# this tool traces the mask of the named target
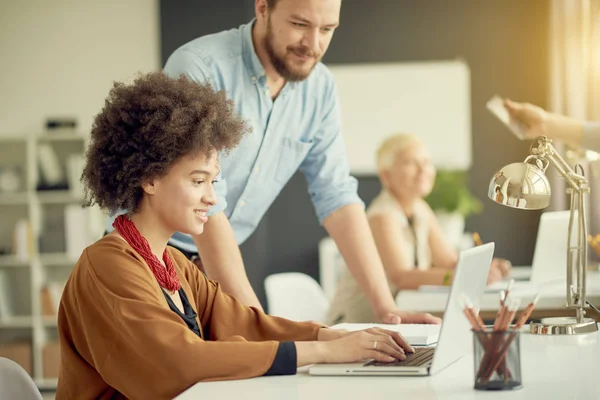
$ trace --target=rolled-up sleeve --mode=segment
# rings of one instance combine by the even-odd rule
[[[179,48],[168,59],[164,68],[164,73],[169,76],[175,78],[184,75],[193,81],[199,83],[210,82],[215,90],[220,90],[214,84],[209,70],[202,58],[193,52],[184,48]],[[214,185],[217,202],[214,206],[212,206],[207,214],[209,216],[217,214],[226,209],[227,205],[226,197],[227,193],[227,184],[224,176],[220,173]]]
[[[307,180],[309,193],[317,214],[320,223],[334,211],[348,204],[360,204],[364,208],[364,204],[357,193],[358,183],[356,179],[351,176],[344,143],[341,131],[341,119],[337,95],[333,78],[331,78],[325,95],[322,119],[317,133],[314,138],[314,144],[300,167]]]
[[[593,151],[600,152],[600,122],[586,122],[583,126],[582,143],[581,141],[582,147]]]

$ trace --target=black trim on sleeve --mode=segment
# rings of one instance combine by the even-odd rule
[[[277,352],[272,365],[264,375],[264,376],[277,375],[292,375],[296,374],[297,366],[297,354],[295,344],[292,340],[288,342],[280,342],[278,348]]]

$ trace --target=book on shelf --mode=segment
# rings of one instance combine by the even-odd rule
[[[87,210],[76,204],[72,204],[65,207],[65,221],[64,225],[65,229],[65,234],[66,252],[69,259],[74,260],[78,260],[84,250],[89,244],[90,240],[89,235],[89,220]]]
[[[30,259],[34,252],[32,227],[28,219],[19,219],[15,225],[13,240],[13,252],[17,260],[21,262],[26,262]]]
[[[66,282],[54,281],[49,281],[42,287],[40,291],[40,295],[42,315],[46,317],[53,317],[57,316],[61,298]]]
[[[57,315],[57,312],[54,306],[52,295],[49,288],[46,285],[40,289],[41,310],[43,317],[53,317]]]
[[[43,346],[42,355],[43,377],[47,379],[50,378],[58,378],[59,373],[60,359],[60,349],[58,341],[49,341]]]
[[[12,303],[10,286],[9,277],[6,271],[0,270],[0,320],[6,320],[13,316],[12,308],[13,304]]]
[[[44,185],[51,187],[65,183],[65,178],[57,154],[49,143],[41,143],[38,147],[37,156],[39,165],[40,177]]]
[[[83,197],[83,186],[80,180],[83,171],[85,166],[85,158],[83,154],[72,154],[67,156],[66,165],[67,174],[69,190],[74,197],[77,198]]]

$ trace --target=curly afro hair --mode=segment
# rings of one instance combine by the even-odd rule
[[[86,153],[86,163],[81,179],[85,189],[85,206],[97,205],[113,214],[122,208],[132,213],[137,212],[143,195],[142,184],[167,174],[172,164],[185,156],[200,154],[210,155],[214,152],[227,152],[238,144],[243,134],[250,131],[244,121],[236,114],[232,103],[223,91],[216,92],[209,83],[198,84],[185,77],[171,78],[159,71],[139,76],[132,84],[114,83],[101,112],[95,117],[91,133],[91,141]]]

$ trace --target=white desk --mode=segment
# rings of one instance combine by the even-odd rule
[[[552,310],[558,310],[564,308],[566,296],[566,286],[565,281],[559,281],[536,285],[529,282],[516,281],[511,292],[512,298],[521,298],[521,308],[525,307],[534,296],[539,293],[540,297],[536,306],[535,311]],[[423,311],[435,313],[442,313],[445,308],[449,291],[433,292],[426,292],[415,290],[403,290],[396,297],[396,303],[400,309],[410,311]],[[597,307],[600,307],[600,272],[587,271],[587,290],[586,298]],[[497,311],[499,303],[499,292],[486,292],[481,300],[480,307],[481,311]],[[517,273],[519,277],[527,276],[527,269],[520,267]]]
[[[474,373],[472,352],[432,377],[331,377],[311,376],[302,370],[296,376],[264,377],[234,381],[198,383],[179,396],[177,400],[205,399],[282,400],[358,399],[362,400],[393,399],[449,399],[458,400],[481,399],[600,399],[600,332],[577,336],[535,336],[525,333],[521,337],[522,355],[521,359],[523,386],[521,390],[497,392],[479,391],[473,389],[473,379]]]

